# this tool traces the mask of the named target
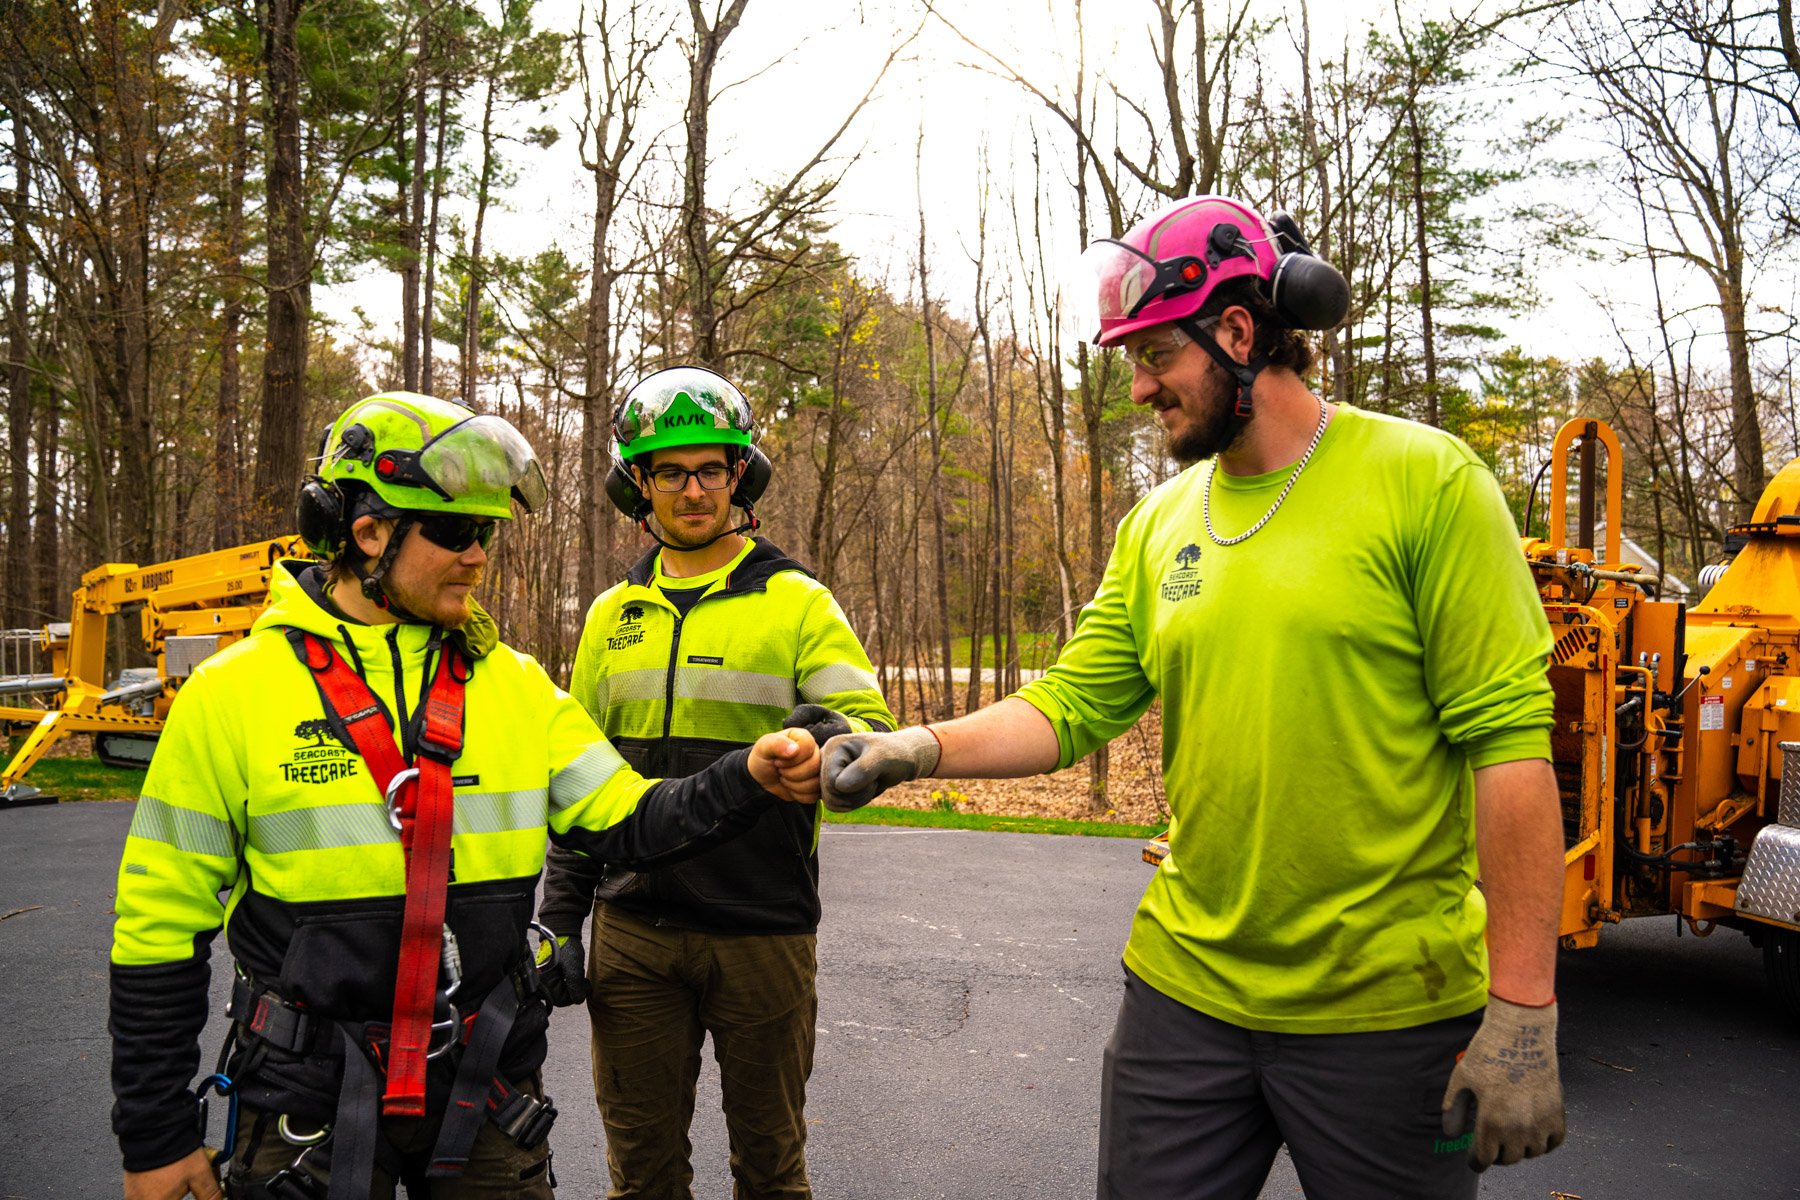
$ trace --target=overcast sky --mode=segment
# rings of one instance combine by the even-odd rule
[[[869,273],[908,295],[919,234],[915,146],[923,126],[924,196],[935,295],[960,312],[970,308],[979,152],[984,144],[1000,172],[1022,158],[1028,122],[1044,109],[1020,88],[967,65],[980,59],[939,21],[930,20],[840,145],[840,155],[859,154],[832,205],[837,237]],[[786,177],[827,136],[869,84],[889,48],[921,24],[924,8],[913,0],[866,0],[861,5],[751,0],[741,27],[729,38],[717,78],[723,93],[714,110],[710,198],[716,206],[762,182]],[[1613,325],[1591,300],[1597,293],[1626,299],[1618,308],[1626,334],[1642,354],[1653,334],[1648,273],[1639,265],[1552,260],[1540,275],[1543,304],[1507,324],[1508,337],[1533,355],[1623,358]],[[575,92],[550,115],[566,132],[559,145],[515,159],[521,182],[490,215],[487,244],[497,254],[532,254],[555,240],[577,263],[588,261],[589,178],[577,162],[571,120],[580,98]],[[1071,77],[1072,5],[1064,0],[940,0],[939,8],[972,37],[1047,84]],[[1146,6],[1114,0],[1087,4],[1089,59],[1119,67],[1143,56]],[[398,327],[398,280],[381,274],[321,293],[324,310],[347,320],[353,304],[363,307],[384,337]],[[1392,4],[1342,0],[1312,6],[1314,57],[1331,54],[1372,19],[1392,22]],[[672,128],[678,123],[687,81],[678,55],[669,54],[646,129]],[[1666,271],[1664,285],[1673,308],[1708,304],[1714,297],[1703,280]],[[547,0],[538,6],[542,27],[572,30],[578,6],[573,0]],[[1522,102],[1559,112],[1571,109],[1572,97],[1541,83]],[[1061,232],[1049,258],[1071,264],[1080,251],[1072,227]],[[1605,187],[1588,183],[1562,200],[1601,207]],[[1298,21],[1298,5],[1268,1],[1262,15]],[[1290,45],[1290,34],[1278,28],[1268,39],[1266,53],[1274,60]],[[1602,148],[1576,133],[1566,152],[1592,158]],[[1007,201],[1002,193],[991,202],[997,221]],[[1700,314],[1702,330],[1716,328],[1716,317]],[[1017,172],[1021,186],[1029,187],[1027,162]]]

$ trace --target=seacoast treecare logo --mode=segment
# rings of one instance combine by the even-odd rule
[[[307,744],[293,751],[289,760],[278,765],[284,780],[290,783],[323,784],[358,775],[361,771],[358,756],[337,740],[327,719],[320,717],[301,721],[294,727],[294,736]]]
[[[621,611],[619,623],[613,635],[608,638],[608,649],[614,651],[622,650],[642,642],[644,638],[642,624],[644,609],[639,603],[627,604]]]
[[[1174,565],[1164,577],[1160,590],[1163,600],[1177,602],[1191,598],[1199,593],[1202,581],[1199,566],[1202,555],[1201,549],[1197,544],[1189,543],[1177,552]]]

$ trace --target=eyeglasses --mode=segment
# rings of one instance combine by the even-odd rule
[[[482,519],[455,514],[421,514],[414,517],[414,522],[421,536],[435,545],[452,552],[462,553],[478,542],[485,550],[499,523],[491,519]]]
[[[670,465],[666,465],[649,472],[655,490],[664,493],[678,493],[685,490],[690,477],[698,479],[702,488],[711,491],[721,490],[731,482],[732,468],[718,464],[708,464],[699,468],[690,470]]]
[[[1128,339],[1123,347],[1127,355],[1138,368],[1151,375],[1159,375],[1169,370],[1181,349],[1194,341],[1180,327],[1171,326],[1159,332],[1140,338]],[[1204,330],[1216,324],[1219,317],[1209,317],[1194,323],[1197,328]]]

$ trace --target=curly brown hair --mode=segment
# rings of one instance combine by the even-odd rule
[[[1305,334],[1288,326],[1270,301],[1262,280],[1252,277],[1238,277],[1218,286],[1195,315],[1200,320],[1217,316],[1230,306],[1244,307],[1252,317],[1255,329],[1251,357],[1266,357],[1269,365],[1284,367],[1303,377],[1315,363],[1315,354],[1311,341]]]

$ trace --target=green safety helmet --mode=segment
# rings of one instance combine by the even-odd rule
[[[476,413],[455,401],[396,390],[375,395],[353,404],[332,423],[323,437],[317,473],[303,483],[299,506],[301,536],[321,558],[333,558],[347,538],[357,492],[370,492],[379,506],[393,512],[451,513],[500,519],[512,518],[515,499],[528,514],[544,507],[549,489],[530,445],[513,425],[500,416]]]
[[[718,374],[700,367],[684,366],[660,370],[638,382],[618,406],[612,428],[621,462],[658,449],[692,445],[724,445],[748,449],[752,443],[753,415],[749,403],[737,387]]]

